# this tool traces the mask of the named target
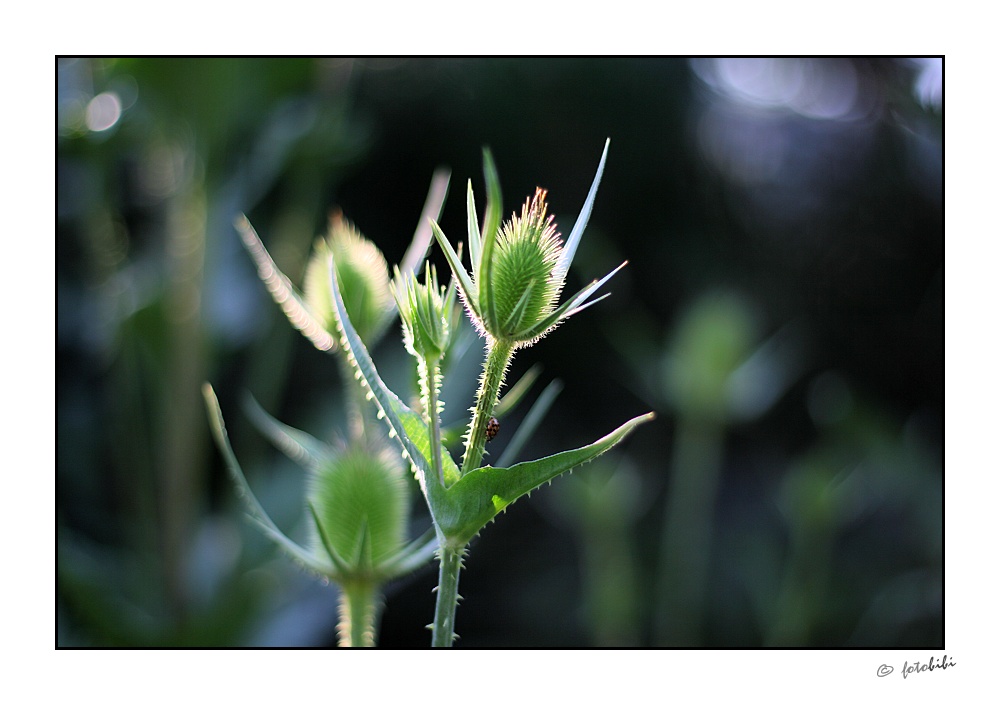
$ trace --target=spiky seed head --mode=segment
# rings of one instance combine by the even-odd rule
[[[392,290],[401,318],[405,346],[411,354],[424,360],[439,360],[447,350],[450,334],[454,292],[447,293],[444,287],[439,286],[436,269],[426,262],[424,283],[419,283],[413,274],[401,275],[397,268]]]
[[[306,301],[314,315],[321,320],[328,331],[332,332],[335,326],[329,268],[331,254],[337,267],[338,280],[350,319],[364,342],[370,345],[380,331],[380,325],[385,319],[385,312],[393,305],[387,263],[380,250],[341,215],[336,214],[331,218],[327,237],[317,239],[306,270],[304,288]]]
[[[567,319],[607,296],[594,297],[597,291],[622,267],[624,263],[601,279],[592,282],[562,303],[557,302],[589,217],[603,170],[609,144],[608,140],[586,201],[566,242],[561,241],[552,217],[547,214],[546,191],[539,188],[522,209],[520,216],[513,214],[509,222],[500,225],[501,193],[498,176],[489,149],[484,149],[484,174],[487,186],[485,220],[480,231],[471,181],[467,197],[468,240],[472,266],[471,275],[462,264],[461,256],[435,221],[431,222],[433,232],[448,262],[470,319],[482,335],[517,349],[531,345]]]
[[[315,517],[319,525],[315,527],[313,550],[326,553],[325,540],[341,559],[360,574],[368,573],[374,567],[398,554],[404,545],[409,517],[408,491],[404,467],[388,449],[354,445],[320,465],[311,475],[307,492],[308,502],[315,511]]]
[[[478,283],[479,287],[489,286],[495,298],[495,316],[485,315],[484,322],[486,329],[494,338],[526,343],[531,339],[524,334],[555,310],[564,279],[553,275],[562,247],[553,217],[547,214],[546,190],[538,188],[533,197],[525,201],[520,216],[513,214],[510,220],[503,224],[498,234],[490,281]]]

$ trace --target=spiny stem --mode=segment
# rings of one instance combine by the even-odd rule
[[[513,343],[501,340],[492,340],[490,345],[485,362],[476,405],[466,440],[466,449],[462,469],[463,475],[479,467],[485,450],[487,425],[497,402],[498,393],[507,369],[513,356]]]
[[[434,622],[432,626],[432,647],[451,647],[455,636],[455,615],[458,597],[458,586],[463,548],[453,548],[444,543],[440,549],[440,558],[439,578]]]
[[[435,360],[425,360],[427,377],[426,384],[426,411],[429,423],[431,438],[431,452],[432,468],[442,486],[444,485],[440,422],[440,416],[438,408],[438,397],[437,382],[439,371],[439,362]]]
[[[369,582],[353,582],[341,585],[339,604],[340,617],[338,629],[340,647],[375,647],[375,620],[377,612],[376,586]]]

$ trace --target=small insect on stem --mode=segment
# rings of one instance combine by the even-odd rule
[[[500,424],[497,418],[491,417],[487,424],[486,430],[485,431],[487,442],[491,441],[500,431]]]

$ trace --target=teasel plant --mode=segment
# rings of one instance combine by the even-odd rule
[[[305,546],[295,542],[274,523],[254,494],[230,444],[219,402],[210,383],[202,386],[214,438],[251,520],[301,567],[339,588],[338,644],[342,646],[375,646],[384,585],[429,563],[437,546],[433,529],[412,540],[408,539],[413,505],[406,468],[381,423],[375,420],[371,407],[354,381],[354,373],[336,339],[330,273],[335,268],[344,291],[345,308],[357,323],[357,334],[369,345],[374,345],[385,335],[397,313],[386,262],[379,249],[339,213],[331,217],[327,235],[317,239],[307,265],[302,292],[279,270],[246,216],[239,216],[234,225],[266,288],[291,322],[316,348],[337,358],[344,380],[347,426],[330,444],[269,416],[252,397],[248,397],[247,412],[257,428],[307,473],[305,508],[310,537]],[[445,198],[450,174],[441,170],[434,175],[419,225],[402,262],[394,270],[399,278],[420,268],[433,237],[427,220],[441,211]]]
[[[430,226],[452,272],[451,284],[440,286],[435,269],[425,265],[423,283],[418,282],[413,272],[397,275],[393,288],[407,350],[416,359],[421,399],[414,410],[383,383],[348,304],[347,283],[337,266],[329,268],[338,344],[343,348],[366,399],[370,400],[415,476],[428,506],[436,539],[439,574],[431,642],[434,647],[450,647],[456,638],[455,625],[460,569],[470,541],[512,503],[540,486],[610,450],[654,414],[639,415],[589,445],[506,467],[482,465],[487,440],[495,433],[499,392],[515,352],[530,347],[563,322],[605,297],[594,295],[624,264],[559,303],[565,281],[591,212],[608,153],[608,139],[592,186],[569,237],[563,242],[546,204],[546,190],[538,189],[510,219],[501,224],[502,197],[497,171],[489,149],[484,150],[484,174],[487,194],[483,225],[479,225],[471,179],[467,191],[467,244],[472,271],[463,266],[461,248],[454,248],[434,218]],[[453,305],[457,295],[485,345],[485,362],[464,440],[461,467],[455,462],[441,437],[441,363],[454,331]]]

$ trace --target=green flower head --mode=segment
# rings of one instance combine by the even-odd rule
[[[519,347],[529,346],[571,316],[603,298],[591,299],[594,294],[621,266],[600,280],[596,280],[560,305],[558,303],[565,279],[591,211],[606,159],[609,139],[586,201],[568,239],[562,243],[553,217],[547,214],[546,190],[538,188],[532,198],[526,200],[520,215],[512,214],[510,221],[500,224],[501,195],[498,176],[489,150],[484,150],[484,172],[487,185],[487,202],[485,220],[481,232],[478,224],[471,180],[467,192],[468,236],[472,273],[466,271],[458,255],[437,223],[432,223],[434,233],[452,268],[469,316],[481,333],[492,339]]]
[[[345,292],[352,319],[356,320],[359,332],[369,344],[375,341],[384,329],[387,311],[393,307],[387,263],[380,250],[357,230],[353,224],[337,213],[330,220],[329,231],[326,237],[317,239],[305,273],[304,294],[309,308],[329,333],[334,329],[333,305],[329,287],[331,255]]]
[[[392,292],[396,300],[403,328],[404,345],[411,354],[424,360],[439,360],[445,355],[450,337],[450,315],[454,305],[455,291],[453,287],[445,288],[439,286],[435,268],[426,262],[424,284],[419,283],[413,274],[401,275],[397,267],[395,279],[392,284]]]
[[[308,504],[313,514],[316,533],[312,549],[320,561],[328,556],[347,568],[343,573],[345,579],[356,577],[358,573],[377,573],[383,565],[392,560],[405,546],[409,514],[408,492],[403,467],[395,453],[355,446],[327,458],[314,469],[309,486]]]
[[[493,264],[493,279],[497,284],[495,288],[495,319],[487,321],[493,327],[487,331],[496,338],[515,339],[533,324],[549,315],[555,308],[563,283],[554,273],[562,251],[562,243],[557,232],[553,216],[547,216],[546,191],[538,187],[533,198],[525,201],[520,217],[514,215],[500,229]],[[479,287],[479,281],[473,281]]]

